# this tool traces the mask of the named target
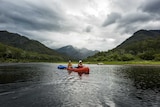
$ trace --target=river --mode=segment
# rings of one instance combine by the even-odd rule
[[[0,107],[160,107],[160,66],[153,66],[131,65],[100,65],[86,64],[90,69],[90,74],[84,74],[80,76],[75,72],[69,72],[66,70],[60,70],[56,67],[60,64],[48,63],[11,63],[7,64],[3,63],[5,64],[0,64]]]

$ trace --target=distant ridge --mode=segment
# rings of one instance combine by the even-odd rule
[[[72,59],[78,60],[79,59],[84,59],[88,57],[88,56],[92,56],[100,51],[94,50],[96,51],[89,50],[85,48],[79,49],[75,47],[71,46],[73,45],[68,45],[63,47],[62,47],[56,50],[58,52],[62,54],[67,55]]]

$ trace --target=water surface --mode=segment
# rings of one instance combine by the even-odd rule
[[[84,74],[81,76],[74,72],[69,72],[66,70],[60,70],[56,67],[60,64],[47,63],[13,63],[9,64],[0,64],[0,103],[1,107],[30,107],[28,106],[37,107],[160,107],[160,66],[141,66],[119,65],[87,65],[90,69],[90,74]]]

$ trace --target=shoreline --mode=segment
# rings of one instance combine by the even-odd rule
[[[107,61],[109,62],[103,61],[99,62],[84,62],[87,64],[91,64],[104,65],[160,65],[160,61],[109,61],[111,62]]]
[[[87,62],[83,61],[83,64],[89,64],[104,65],[125,65],[140,66],[152,66],[153,65],[160,66],[160,61],[112,61],[108,62],[104,61],[98,62],[91,62],[85,61]],[[44,61],[45,62],[41,61],[43,62],[33,61],[29,62],[31,61],[22,62],[24,61],[20,62],[22,61],[16,62],[12,61],[10,62],[0,62],[0,64],[4,64],[17,63],[50,63],[63,64],[67,64],[69,63],[64,61],[60,62],[50,62]],[[72,64],[76,64],[79,62],[72,62]]]

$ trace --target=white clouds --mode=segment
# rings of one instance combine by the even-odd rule
[[[7,30],[25,35],[33,39],[37,39],[46,45],[52,48],[58,48],[62,46],[69,45],[73,45],[80,48],[85,47],[94,50],[94,49],[105,50],[111,49],[118,45],[131,35],[136,31],[140,29],[157,29],[160,27],[159,2],[158,0],[149,1],[145,0],[84,0],[25,0],[13,0],[15,1],[7,0],[1,0],[0,9],[0,29]]]

